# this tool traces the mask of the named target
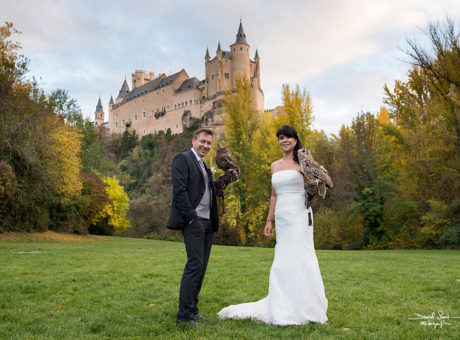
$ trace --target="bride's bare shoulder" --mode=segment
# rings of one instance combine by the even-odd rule
[[[277,160],[272,163],[271,164],[271,172],[273,175],[273,173],[278,171],[281,165],[282,161],[282,159],[278,159],[280,160]]]

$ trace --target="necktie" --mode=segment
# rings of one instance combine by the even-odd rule
[[[204,160],[200,158],[199,163],[205,178],[205,182],[207,186],[207,184],[208,178],[206,170],[204,164]]]

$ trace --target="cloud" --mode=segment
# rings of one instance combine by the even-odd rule
[[[405,46],[405,38],[423,39],[419,28],[425,26],[428,20],[443,20],[447,14],[458,23],[460,18],[460,5],[457,0],[405,0],[373,1],[359,0],[341,1],[337,0],[311,1],[289,0],[283,2],[271,0],[240,0],[226,1],[206,0],[184,1],[94,1],[46,0],[33,2],[25,0],[0,0],[0,21],[13,21],[22,34],[19,38],[24,48],[23,53],[30,58],[30,76],[42,77],[45,89],[65,88],[77,99],[86,114],[92,115],[99,96],[106,106],[111,95],[116,96],[125,77],[130,81],[130,74],[136,69],[168,73],[184,68],[190,76],[204,77],[204,56],[207,46],[213,57],[219,39],[224,49],[234,42],[241,17],[253,56],[257,47],[261,60],[261,75],[266,107],[274,107],[281,104],[281,87],[282,83],[297,84],[310,91],[315,108],[316,116],[315,126],[335,133],[342,123],[349,123],[360,109],[376,111],[382,103],[382,86],[406,75],[410,65],[400,61],[405,58],[399,48]]]

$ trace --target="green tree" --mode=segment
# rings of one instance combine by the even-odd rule
[[[55,113],[60,117],[67,123],[71,125],[79,124],[83,124],[84,119],[82,115],[81,110],[76,100],[70,97],[68,90],[60,89],[52,91],[48,97],[49,102]]]

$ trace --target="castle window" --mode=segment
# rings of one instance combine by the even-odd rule
[[[123,125],[125,125],[125,121],[123,119],[122,121]]]
[[[229,79],[229,73],[225,73],[225,78],[228,79]]]
[[[234,48],[234,53],[236,50],[236,48]]]
[[[143,132],[145,136],[145,129]]]
[[[143,112],[143,118],[146,118],[146,114],[147,113]]]
[[[137,115],[135,115],[135,120],[137,120]]]
[[[174,106],[174,111],[176,108],[176,103]]]
[[[240,51],[242,51],[242,47],[240,47]]]
[[[176,130],[178,128],[178,124],[176,124]]]
[[[188,106],[188,102],[185,102],[185,106]]]
[[[192,100],[190,100],[190,105],[192,105]]]
[[[214,75],[212,75],[212,80],[214,80]]]
[[[118,122],[116,122],[116,129],[118,126]]]

